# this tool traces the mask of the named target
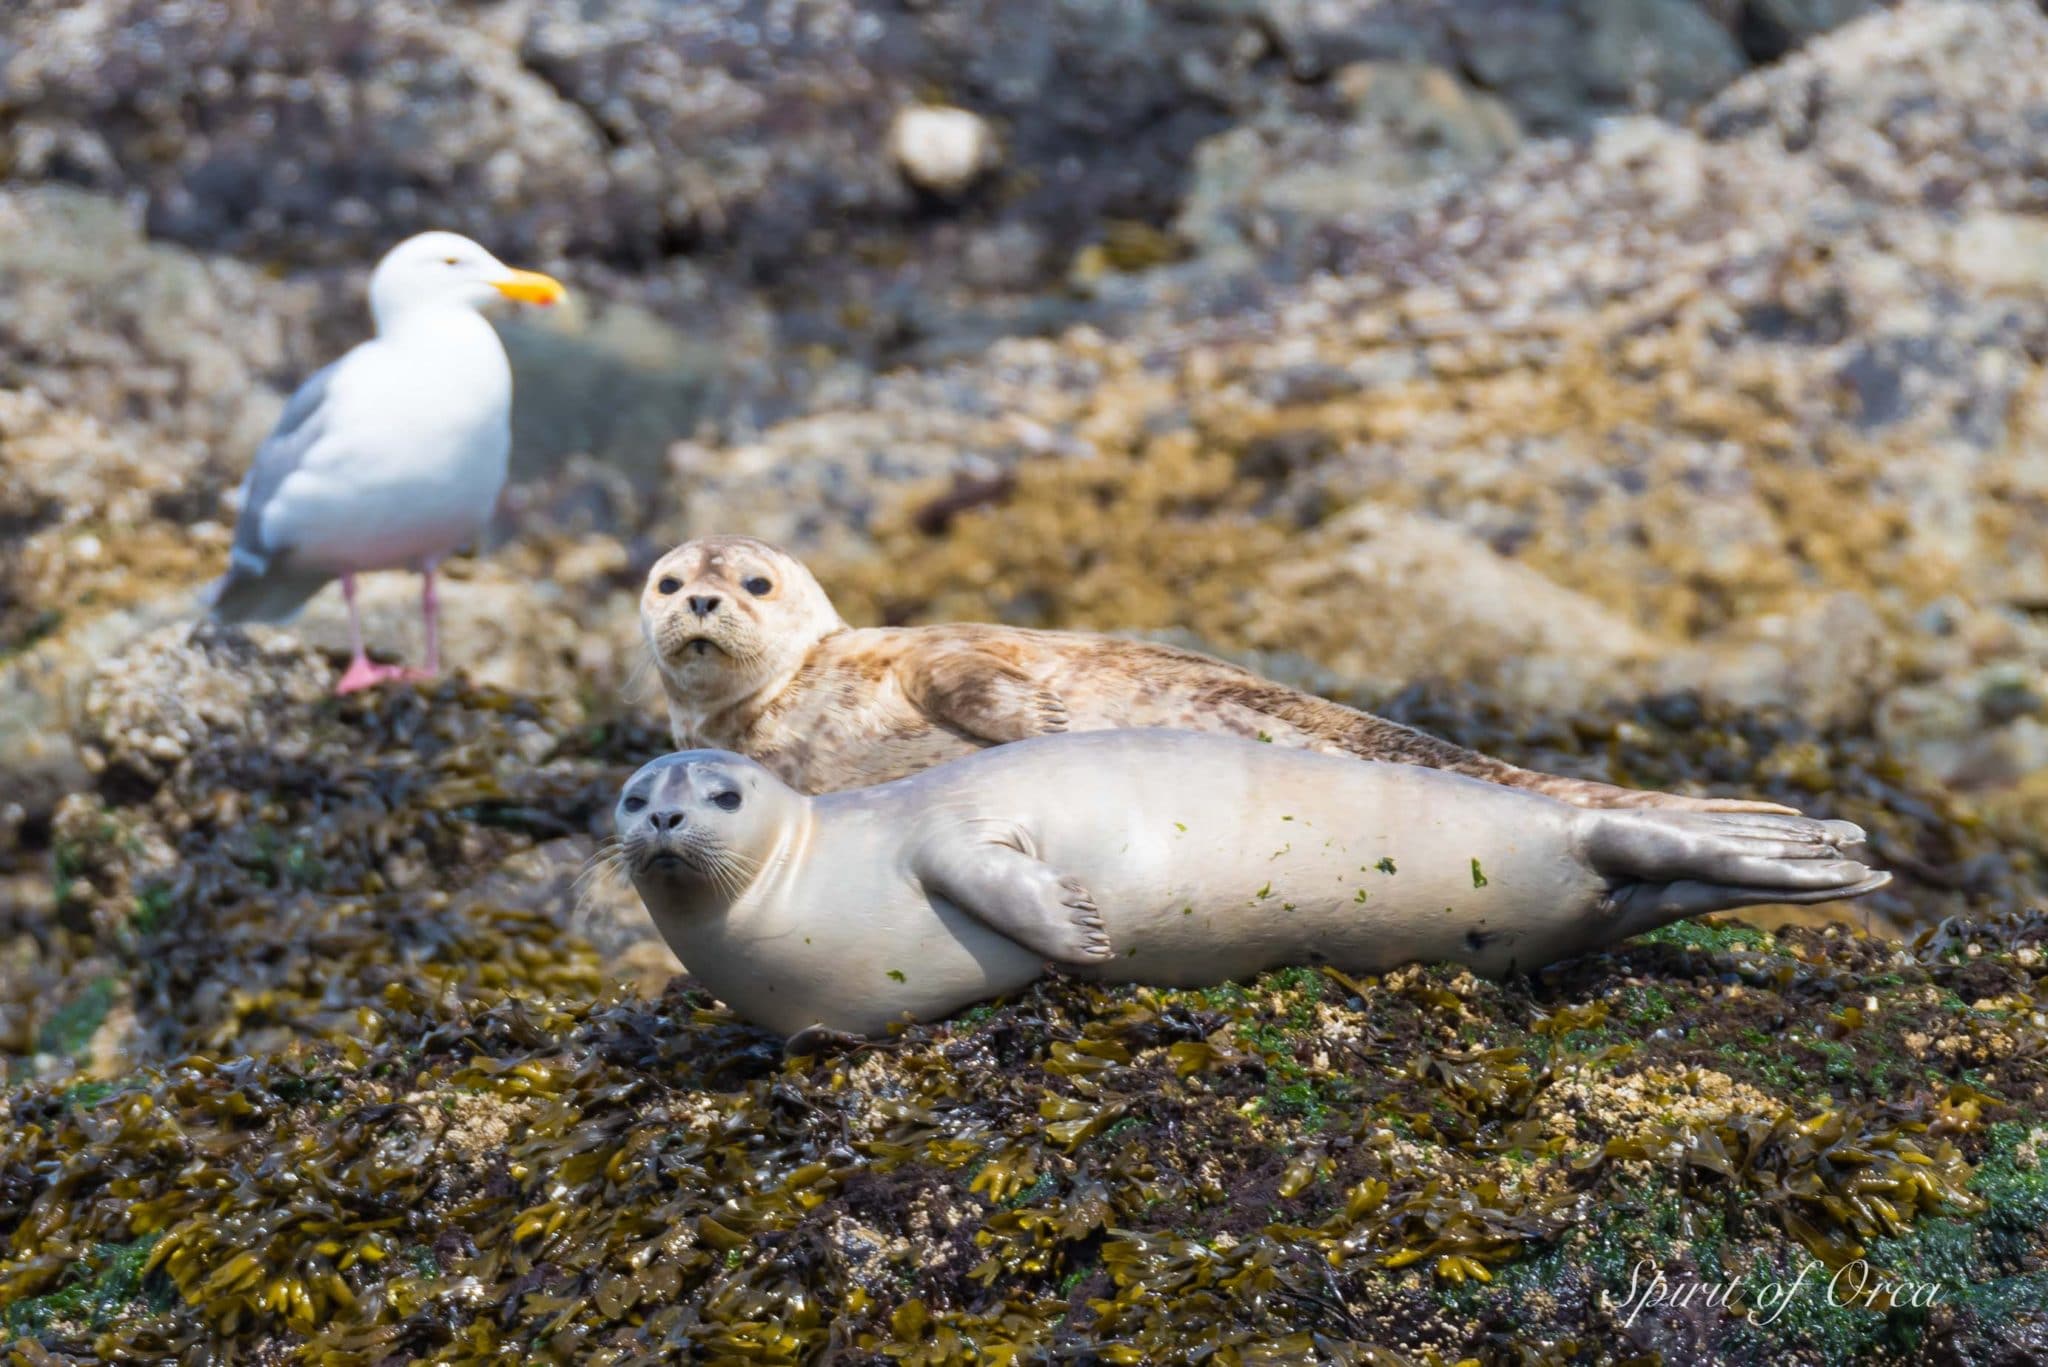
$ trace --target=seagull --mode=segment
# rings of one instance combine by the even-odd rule
[[[493,511],[509,470],[511,371],[502,342],[478,309],[499,296],[546,307],[566,297],[562,284],[547,275],[507,267],[477,243],[453,232],[430,231],[392,247],[373,271],[368,292],[376,335],[312,375],[295,391],[244,480],[228,572],[212,587],[210,607],[214,619],[230,623],[284,621],[330,580],[339,577],[348,609],[352,660],[334,690],[343,695],[393,680],[428,679],[440,671],[435,569],[443,557],[476,537]],[[356,598],[356,576],[367,570],[416,567],[423,576],[424,670],[372,663],[366,652]]]

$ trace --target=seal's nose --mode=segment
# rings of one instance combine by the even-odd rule
[[[650,826],[656,833],[667,833],[681,828],[685,822],[685,813],[679,808],[662,808],[649,813],[647,819]]]
[[[710,616],[718,607],[723,600],[717,595],[693,595],[686,599],[688,606],[695,616],[702,618]]]

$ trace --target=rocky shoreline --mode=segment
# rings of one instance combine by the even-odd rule
[[[665,1354],[715,1361],[1163,1360],[1200,1344],[1240,1361],[1604,1360],[1627,1349],[1677,1360],[1763,1351],[1782,1361],[2023,1361],[2047,1348],[2048,1170],[2048,920],[2015,910],[1950,920],[1906,946],[1844,927],[1685,926],[1503,986],[1438,966],[1362,981],[1300,969],[1213,991],[1100,990],[1062,981],[853,1053],[794,1061],[661,967],[628,892],[572,889],[622,776],[663,743],[652,730],[590,724],[573,705],[461,684],[329,700],[326,661],[284,636],[185,639],[173,630],[95,679],[82,748],[95,780],[56,817],[57,904],[16,922],[0,1045],[29,1069],[7,1093],[0,1316],[48,1362],[227,1347],[317,1361],[638,1360]],[[1631,1305],[1630,1279],[1648,1272],[1746,1287],[1734,1311]],[[1935,1285],[1875,1306],[1821,1290],[1878,1275]]]
[[[2048,15],[2027,0],[1611,0],[892,5],[866,0],[249,3],[26,0],[0,15],[0,1232],[0,1337],[12,1360],[605,1361],[1216,1362],[2033,1361],[2048,1355],[2048,998],[2048,160]],[[1632,785],[1766,797],[1863,824],[1898,881],[1854,919],[1687,926],[1505,986],[1426,966],[1365,983],[1304,971],[1210,992],[1101,991],[1063,982],[853,1054],[790,1062],[680,979],[629,893],[583,876],[621,778],[667,743],[639,671],[634,600],[657,554],[710,530],[765,535],[804,555],[855,623],[977,620],[1134,632],[1212,651],[1520,764]],[[365,266],[399,235],[450,226],[571,282],[572,309],[501,326],[516,369],[514,483],[487,546],[443,577],[450,680],[331,700],[345,628],[332,592],[285,632],[195,630],[196,592],[225,559],[237,480],[292,384],[361,334]],[[372,637],[416,652],[411,583],[365,585]],[[1858,1266],[1892,1280],[1895,1304],[1842,1304],[1823,1289]],[[1649,1267],[1673,1299],[1628,1308]]]

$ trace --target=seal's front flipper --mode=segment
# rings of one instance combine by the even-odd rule
[[[789,1037],[784,1044],[784,1058],[801,1058],[831,1052],[841,1052],[862,1047],[870,1043],[866,1037],[852,1033],[828,1028],[822,1025],[812,1025]]]
[[[1000,744],[1068,730],[1068,711],[1058,694],[1036,682],[1016,666],[992,653],[965,646],[931,653],[918,661],[901,680],[907,696],[920,710],[947,725],[985,743]]]
[[[926,842],[913,862],[913,871],[929,892],[936,893],[996,931],[1056,963],[1082,964],[1109,959],[1113,953],[1101,914],[1085,888],[1025,851],[1019,833],[1007,832],[994,838],[965,829]]]

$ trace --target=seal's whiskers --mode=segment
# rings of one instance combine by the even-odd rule
[[[629,857],[626,847],[617,838],[607,837],[588,858],[570,886],[575,909],[579,914],[586,911],[600,889],[618,886],[625,881]]]
[[[760,871],[760,862],[736,850],[724,850],[716,857],[707,861],[706,870],[723,896],[730,900],[737,900],[751,884]]]
[[[621,696],[630,703],[648,703],[653,701],[658,690],[649,686],[658,680],[658,666],[655,656],[650,652],[641,652],[621,686]]]

